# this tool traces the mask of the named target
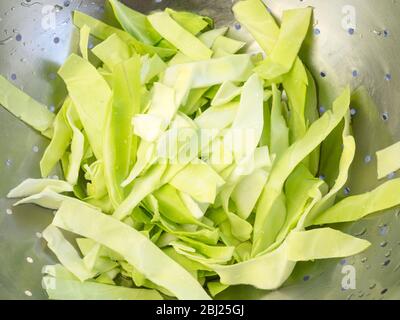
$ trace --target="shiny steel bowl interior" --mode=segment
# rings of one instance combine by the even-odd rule
[[[310,31],[301,55],[317,80],[319,91],[319,108],[329,106],[339,89],[349,82],[354,89],[363,84],[376,105],[369,103],[352,105],[353,129],[357,144],[357,153],[346,188],[352,194],[362,193],[377,186],[375,152],[400,139],[400,100],[399,49],[400,24],[396,21],[400,13],[400,3],[394,0],[377,1],[371,0],[267,0],[267,4],[276,16],[280,17],[282,10],[295,7],[314,6],[314,23]],[[40,176],[38,163],[48,141],[0,107],[0,299],[45,299],[46,295],[41,287],[41,267],[55,261],[39,234],[51,222],[52,212],[32,205],[12,207],[12,201],[6,199],[7,192],[25,178]],[[56,110],[65,95],[63,84],[56,74],[58,69],[69,53],[76,52],[77,30],[72,26],[71,16],[72,10],[80,10],[97,17],[105,16],[104,0],[1,0],[0,5],[0,73],[36,99]],[[349,233],[369,240],[373,244],[367,251],[355,257],[298,264],[293,274],[281,289],[272,292],[258,290],[247,286],[232,287],[217,297],[223,299],[400,299],[400,220],[397,210],[393,209],[378,215],[373,215],[355,223],[336,226]],[[170,7],[177,9],[193,11],[213,17],[218,25],[232,25],[232,31],[246,38],[246,32],[234,20],[231,9],[233,0],[125,0],[123,2],[143,12]],[[342,282],[348,269],[351,265],[356,275],[356,289],[343,289]]]

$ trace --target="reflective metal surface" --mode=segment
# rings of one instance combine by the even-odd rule
[[[301,55],[317,79],[320,93],[319,108],[326,108],[341,87],[349,83],[355,88],[362,84],[366,87],[377,107],[367,103],[353,105],[353,128],[358,148],[347,187],[351,194],[363,192],[378,185],[374,152],[400,139],[400,111],[398,107],[400,78],[398,72],[400,44],[397,40],[400,34],[400,25],[396,19],[400,13],[400,4],[394,0],[375,1],[371,0],[270,0],[266,3],[278,17],[284,9],[309,5],[315,7],[314,24]],[[77,34],[71,23],[71,12],[77,9],[98,17],[104,15],[104,0],[19,0],[1,0],[0,5],[0,73],[12,81],[26,92],[53,109],[58,107],[63,97],[63,84],[56,75],[57,69],[70,52],[74,52]],[[28,177],[39,177],[39,161],[47,141],[0,107],[0,299],[41,299],[46,297],[41,287],[41,267],[54,259],[46,249],[39,234],[51,220],[52,212],[29,205],[13,208],[11,202],[5,198],[9,189]],[[393,209],[383,214],[371,216],[357,223],[338,226],[348,232],[371,241],[373,245],[361,255],[344,260],[331,260],[298,264],[294,273],[282,289],[270,293],[245,286],[234,287],[221,294],[218,298],[265,299],[400,299],[400,219]],[[219,25],[230,24],[235,33],[246,32],[236,24],[231,12],[232,0],[133,0],[124,2],[141,11],[145,12],[166,7],[189,10],[212,16]],[[342,289],[347,273],[354,271],[356,277],[355,288]]]

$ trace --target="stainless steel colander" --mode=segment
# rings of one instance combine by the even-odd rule
[[[284,9],[308,5],[314,7],[314,24],[302,52],[302,57],[317,79],[319,90],[319,106],[321,110],[330,104],[340,88],[349,83],[354,89],[363,84],[376,105],[368,101],[352,105],[353,127],[358,149],[344,193],[358,194],[377,186],[375,152],[400,139],[400,89],[400,75],[398,71],[400,46],[400,25],[397,20],[400,13],[400,3],[395,0],[376,1],[372,0],[267,0],[267,4],[278,17]],[[51,222],[52,212],[30,205],[12,208],[12,202],[6,199],[7,192],[26,177],[40,177],[38,162],[48,142],[1,107],[0,110],[0,299],[42,299],[47,297],[41,287],[41,267],[56,261],[47,249],[40,233]],[[71,23],[71,12],[77,9],[97,17],[104,16],[104,0],[1,0],[0,5],[0,73],[36,99],[48,105],[50,109],[56,109],[64,97],[62,82],[56,75],[58,68],[68,55],[76,50],[77,32]],[[365,253],[348,259],[319,261],[314,263],[299,263],[291,277],[280,290],[268,292],[245,286],[232,287],[217,298],[225,299],[400,299],[400,218],[394,209],[383,214],[370,216],[356,223],[337,226],[346,232],[369,240],[373,244]],[[231,10],[232,0],[124,0],[127,4],[142,12],[169,7],[197,12],[213,17],[219,25],[231,24],[233,32],[246,36],[245,31],[234,20]],[[343,285],[351,271],[355,276],[355,288]]]

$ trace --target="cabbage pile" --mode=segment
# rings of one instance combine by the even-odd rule
[[[72,53],[58,71],[69,93],[56,115],[0,77],[0,104],[51,140],[40,162],[42,179],[27,179],[9,193],[9,198],[23,198],[15,205],[31,203],[56,211],[54,219],[42,235],[60,263],[43,267],[43,285],[51,299],[159,299],[173,297],[180,299],[209,299],[232,285],[245,284],[268,290],[279,288],[291,274],[297,262],[354,255],[366,249],[371,243],[325,226],[331,224],[358,220],[367,215],[399,204],[400,179],[389,180],[367,194],[351,196],[337,202],[337,193],[343,191],[355,153],[355,141],[351,132],[350,89],[346,87],[327,112],[319,115],[316,84],[298,55],[309,28],[313,10],[309,7],[284,11],[280,27],[260,0],[241,0],[232,7],[236,19],[253,37],[258,46],[239,40],[228,27],[215,28],[211,19],[194,13],[166,10],[144,15],[129,8],[116,0],[108,0],[118,27],[107,24],[81,12],[74,12],[74,24],[80,29],[79,54]],[[399,162],[389,161],[400,148],[393,146],[378,156],[381,177],[398,168]],[[321,172],[321,159],[331,150],[340,150],[339,162],[329,166],[330,172]],[[333,147],[320,149],[332,132],[339,132],[338,139],[329,140]],[[49,179],[60,162],[64,179]],[[89,36],[99,39],[98,44],[88,51]],[[65,231],[75,234],[76,245],[67,240]]]

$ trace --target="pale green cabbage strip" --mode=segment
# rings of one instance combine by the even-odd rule
[[[382,150],[376,151],[377,163],[377,169],[378,179],[381,179],[396,171],[400,169],[400,163],[399,159],[400,153],[400,141]]]
[[[312,75],[300,59],[301,47],[312,23],[312,8],[308,7],[285,11],[279,25],[261,0],[240,0],[233,7],[235,18],[251,35],[260,47],[244,42],[226,27],[215,29],[211,18],[194,13],[167,9],[147,15],[136,11],[116,0],[107,0],[110,25],[80,12],[74,12],[73,22],[81,30],[78,46],[81,55],[71,54],[58,71],[69,91],[56,115],[0,76],[0,103],[10,112],[50,140],[39,164],[42,179],[28,178],[9,192],[8,198],[22,198],[14,204],[34,204],[56,211],[54,221],[42,232],[48,246],[60,263],[43,267],[43,286],[50,299],[208,299],[217,296],[230,286],[244,284],[267,290],[280,288],[292,274],[297,262],[352,256],[366,250],[371,243],[323,225],[357,221],[373,213],[400,205],[400,179],[387,180],[370,192],[341,198],[337,196],[346,185],[357,148],[352,132],[350,112],[350,88],[346,86],[323,116],[319,115],[317,86]],[[379,179],[399,170],[400,146],[396,143],[376,153]],[[88,46],[90,36],[97,38],[98,44],[91,50]],[[60,179],[51,178],[60,163],[62,172]]]
[[[210,58],[213,52],[203,44],[199,39],[194,36],[188,31],[179,25],[174,19],[169,16],[168,12],[162,12],[160,13],[155,13],[149,16],[149,20],[152,26],[167,40],[177,48],[184,54],[188,57],[194,60],[200,60]]]
[[[7,110],[26,123],[46,136],[51,137],[48,131],[53,127],[54,115],[42,104],[38,102],[17,88],[2,76],[0,76],[0,102]]]

